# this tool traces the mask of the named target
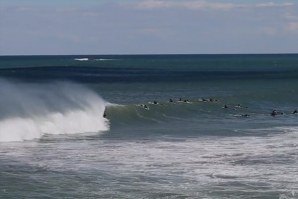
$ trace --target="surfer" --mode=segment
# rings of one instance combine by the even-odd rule
[[[107,117],[106,110],[104,110],[103,117],[106,118]]]
[[[277,115],[277,111],[275,110],[273,110],[270,115],[274,117],[275,116]]]
[[[238,104],[234,107],[237,108],[241,108],[241,106],[242,105]]]
[[[149,107],[147,105],[143,104],[140,105],[140,106],[145,109],[148,110],[149,110]]]
[[[293,114],[297,114],[298,112],[296,108],[293,112]]]
[[[157,105],[159,103],[156,101],[154,101],[153,104]]]
[[[171,99],[169,99],[169,102],[172,103],[174,101]]]
[[[279,113],[275,110],[273,110],[270,115],[274,117]]]
[[[225,104],[223,108],[226,109],[229,107]]]

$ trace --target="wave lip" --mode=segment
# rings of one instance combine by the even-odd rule
[[[58,82],[50,84],[39,84],[41,85],[18,83],[0,79],[0,95],[3,96],[0,100],[0,106],[3,107],[0,111],[0,142],[21,141],[41,138],[44,134],[70,134],[96,132],[100,132],[109,130],[109,123],[107,119],[103,117],[106,103],[103,99],[94,92],[83,86],[71,83],[62,82]]]

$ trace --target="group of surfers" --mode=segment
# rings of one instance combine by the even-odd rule
[[[182,103],[191,103],[193,102],[188,99],[184,99],[180,98],[176,101],[175,101],[171,98],[167,101],[170,103],[176,103],[174,102]],[[202,98],[197,100],[197,101],[202,102],[217,102],[218,100],[219,99],[211,98]],[[275,109],[269,114],[273,117],[274,117],[278,115],[282,115],[285,113],[275,110]],[[141,104],[140,106],[147,110],[149,110],[149,106],[148,106],[145,104]],[[235,106],[233,106],[233,109],[242,108],[244,108],[239,104]],[[155,99],[153,102],[149,102],[149,104],[157,105],[159,104]],[[224,109],[228,109],[230,108],[229,106],[225,104],[222,108]],[[245,117],[249,117],[251,115],[247,114],[243,114],[239,116]],[[296,109],[291,113],[294,114],[298,114],[298,110]],[[106,111],[104,111],[103,117],[105,117],[107,116]],[[246,108],[248,107],[243,107]]]
[[[219,99],[211,98],[202,98],[197,101],[204,102],[217,102],[218,100]],[[275,110],[275,109],[269,114],[273,117],[277,116],[278,115],[282,115],[285,113]],[[188,99],[184,99],[180,98],[175,102],[188,103],[190,103],[192,102]],[[238,108],[243,108],[240,104],[238,104],[232,108]],[[224,109],[228,109],[230,108],[229,106],[225,104],[222,108]],[[168,102],[170,103],[174,103],[175,101],[171,98],[170,98]],[[153,104],[155,105],[160,104],[156,101],[154,101],[149,104]],[[142,107],[148,110],[149,110],[149,107],[146,105],[142,105]],[[249,117],[251,115],[247,114],[242,114],[241,116],[245,117]],[[298,110],[296,109],[291,113],[294,114],[298,114]],[[244,108],[248,108],[249,107],[244,107]]]

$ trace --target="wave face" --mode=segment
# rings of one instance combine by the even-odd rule
[[[46,134],[68,134],[96,132],[104,131],[109,129],[109,125],[107,120],[103,116],[105,108],[105,103],[103,99],[94,92],[80,85],[67,82],[61,82],[38,84],[28,84],[28,83],[8,81],[4,79],[0,79],[0,138],[0,142],[29,140],[39,138]]]

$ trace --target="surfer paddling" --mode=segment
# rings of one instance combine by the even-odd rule
[[[275,117],[277,115],[283,115],[283,112],[279,112],[275,110],[274,110],[269,114],[273,117]]]
[[[141,104],[140,106],[146,110],[149,110],[149,107],[145,104]]]

